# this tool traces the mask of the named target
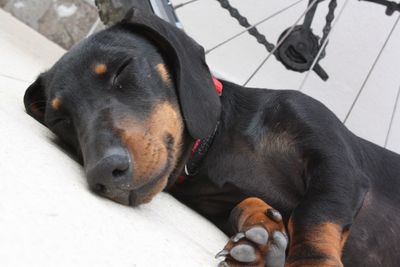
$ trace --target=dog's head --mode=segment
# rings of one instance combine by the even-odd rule
[[[155,194],[163,190],[172,177],[182,156],[186,141],[206,137],[212,133],[219,118],[221,108],[218,96],[214,88],[211,75],[205,62],[204,49],[180,30],[155,16],[132,10],[122,22],[84,40],[67,53],[48,71],[40,75],[25,93],[24,102],[28,114],[52,130],[61,141],[76,149],[82,157],[89,186],[94,191],[119,203],[136,205],[150,201]]]

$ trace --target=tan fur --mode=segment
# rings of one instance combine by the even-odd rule
[[[142,199],[139,199],[139,202],[145,204],[143,203],[148,203],[152,200],[155,195],[164,190],[168,182],[168,175],[165,175],[164,177],[157,181],[155,185],[150,189]]]
[[[51,104],[51,105],[54,110],[58,110],[60,108],[61,104],[61,100],[57,97],[56,97],[52,99]]]
[[[301,238],[294,236],[294,225],[292,219],[289,219],[288,227],[291,243],[290,241],[289,255],[294,254],[295,250],[303,250],[302,244],[306,244],[313,247],[314,249],[322,254],[328,257],[324,260],[315,260],[313,259],[298,261],[285,265],[286,267],[302,266],[315,266],[328,267],[332,266],[343,267],[341,260],[342,250],[349,234],[349,231],[343,232],[341,226],[337,224],[329,222],[323,223],[310,229],[309,231],[300,235]]]
[[[313,232],[309,237],[310,241],[315,244],[315,248],[323,253],[332,257],[340,260],[342,252],[343,245],[347,236],[343,236],[342,230],[340,226],[334,223],[324,223],[314,229]]]
[[[97,63],[94,67],[94,70],[95,74],[100,75],[105,74],[107,71],[107,65],[102,63],[98,64]]]
[[[152,178],[166,172],[166,174],[154,187],[148,194],[148,198],[144,198],[145,201],[149,200],[157,193],[161,191],[165,188],[169,174],[175,166],[176,162],[180,155],[180,148],[182,140],[183,131],[182,118],[178,108],[167,102],[163,102],[156,105],[148,119],[142,122],[131,118],[123,120],[117,123],[116,127],[121,136],[122,140],[126,145],[131,155],[134,172],[133,185],[136,189],[150,182]],[[165,170],[168,159],[168,152],[165,143],[165,139],[168,134],[174,138],[174,143],[172,149],[172,157],[171,161],[172,165],[169,169]]]
[[[172,82],[171,81],[170,75],[165,65],[165,64],[160,63],[156,65],[156,69],[163,81],[166,85],[170,86]]]
[[[265,212],[269,209],[273,208],[262,200],[254,197],[251,197],[244,200],[235,207],[241,209],[240,217],[238,221],[238,230],[243,231],[249,228],[254,225],[262,224],[271,232],[276,230],[284,232],[286,231],[282,222],[278,223],[267,217]]]

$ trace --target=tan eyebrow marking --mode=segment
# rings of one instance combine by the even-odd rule
[[[105,74],[107,71],[107,65],[102,63],[100,64],[96,64],[94,68],[94,72],[99,75]]]
[[[52,108],[56,110],[58,110],[60,108],[61,104],[61,100],[57,97],[56,97],[52,99],[51,104]]]
[[[164,83],[168,85],[171,85],[171,82],[170,75],[165,65],[165,64],[160,63],[156,65],[156,69],[157,71],[161,77]]]

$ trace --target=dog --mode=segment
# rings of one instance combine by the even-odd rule
[[[203,215],[232,237],[218,256],[224,258],[219,266],[266,266],[271,267],[326,266],[400,266],[400,193],[400,156],[354,135],[321,103],[297,91],[246,88],[224,80],[213,80],[205,60],[204,49],[182,31],[153,15],[133,8],[121,22],[82,41],[65,54],[51,69],[41,74],[25,93],[24,102],[27,113],[50,129],[62,142],[70,147],[83,164],[89,187],[94,192],[121,204],[135,206],[149,202],[158,193],[164,190]],[[221,97],[215,88],[223,89]]]

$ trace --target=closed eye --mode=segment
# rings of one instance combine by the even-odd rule
[[[129,64],[131,63],[132,59],[133,58],[129,58],[123,62],[117,70],[113,79],[113,80],[112,84],[115,85],[116,81],[116,80],[118,77]]]

